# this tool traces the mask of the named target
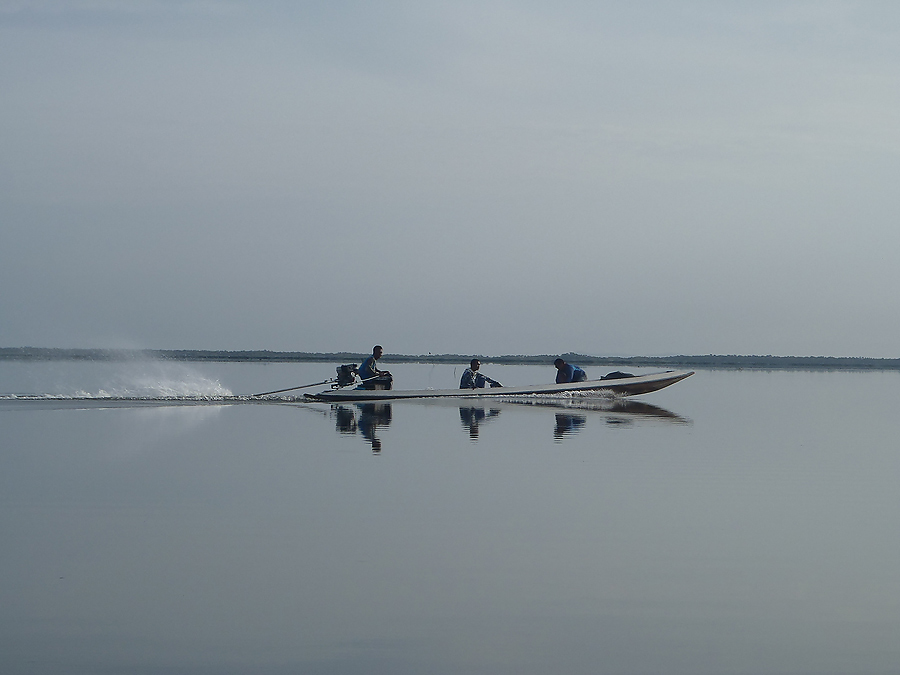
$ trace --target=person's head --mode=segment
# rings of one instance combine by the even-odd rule
[[[473,371],[477,371],[479,368],[481,364],[479,360],[477,359],[472,359],[470,363],[470,369]]]
[[[562,359],[561,358],[557,358],[554,362],[554,364],[557,369],[561,369],[566,366],[566,362]]]
[[[373,357],[376,359],[382,358],[381,357],[383,353],[383,349],[381,345],[376,345],[373,349]]]

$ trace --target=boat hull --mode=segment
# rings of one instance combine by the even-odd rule
[[[632,377],[613,379],[589,380],[576,383],[537,385],[522,387],[503,387],[479,389],[375,390],[347,389],[331,389],[304,396],[309,400],[330,402],[351,401],[373,401],[430,398],[456,398],[475,399],[504,398],[512,396],[547,394],[559,394],[571,392],[606,391],[624,396],[638,395],[655,391],[669,386],[692,375],[694,371],[668,371],[663,373],[656,373]]]

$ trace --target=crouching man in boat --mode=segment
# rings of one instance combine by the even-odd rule
[[[372,355],[364,360],[357,372],[362,380],[362,382],[358,388],[369,390],[388,390],[392,389],[392,377],[391,373],[387,371],[379,370],[376,365],[377,360],[383,355],[383,347],[377,344],[373,349]]]
[[[501,383],[477,372],[481,364],[478,359],[471,359],[470,367],[465,370],[460,381],[460,389],[468,389],[485,388],[487,382],[492,387],[502,387]]]
[[[587,380],[587,374],[579,367],[571,364],[567,364],[562,358],[558,358],[553,362],[558,371],[556,377],[556,384],[582,382]]]

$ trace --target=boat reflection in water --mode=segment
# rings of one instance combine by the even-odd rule
[[[523,398],[516,400],[511,398],[507,402],[518,405],[553,408],[578,411],[594,411],[603,413],[608,424],[616,424],[631,423],[641,418],[654,418],[678,424],[692,424],[691,420],[661,407],[638,400],[613,397],[575,397],[569,398],[545,397]]]
[[[383,445],[377,435],[377,429],[390,425],[392,418],[392,409],[390,403],[357,403],[358,413],[349,407],[341,405],[333,406],[336,422],[336,429],[339,433],[351,435],[358,432],[370,443],[373,454],[380,454]]]
[[[632,400],[620,400],[614,405],[608,408],[606,421],[607,425],[622,425],[626,426],[633,425],[638,418],[656,418],[678,424],[692,424],[691,420],[657,406],[640,401]]]
[[[469,436],[472,441],[477,441],[479,436],[479,428],[481,424],[499,416],[501,410],[497,408],[492,408],[487,412],[484,407],[466,406],[459,406],[459,413],[462,425],[468,432]]]
[[[499,418],[502,411],[532,407],[538,416],[543,408],[555,442],[561,442],[580,433],[588,423],[588,418],[593,418],[592,424],[599,420],[609,426],[626,427],[649,421],[680,425],[691,424],[691,420],[660,407],[636,400],[604,397],[574,397],[570,398],[548,397],[524,398],[513,397],[499,401],[491,401],[490,406],[476,405],[460,406],[458,400],[453,402],[436,400],[394,402],[403,413],[406,422],[415,424],[416,411],[425,406],[431,410],[457,409],[462,428],[472,442],[479,441],[482,426]],[[337,432],[346,435],[360,435],[370,444],[373,453],[379,454],[383,447],[378,433],[393,423],[392,403],[382,402],[359,402],[352,404],[330,404]]]

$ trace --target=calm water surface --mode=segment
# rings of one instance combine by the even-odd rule
[[[900,673],[900,452],[900,373],[703,371],[669,389],[622,402],[598,400],[576,406],[404,402],[375,406],[294,403],[182,404],[0,399],[0,672],[12,674],[145,673],[613,673],[617,674]],[[336,365],[0,363],[0,394],[109,395],[201,395],[246,394],[330,378]],[[401,387],[452,387],[462,366],[389,365]],[[554,368],[483,366],[484,372],[510,385],[552,380]]]

